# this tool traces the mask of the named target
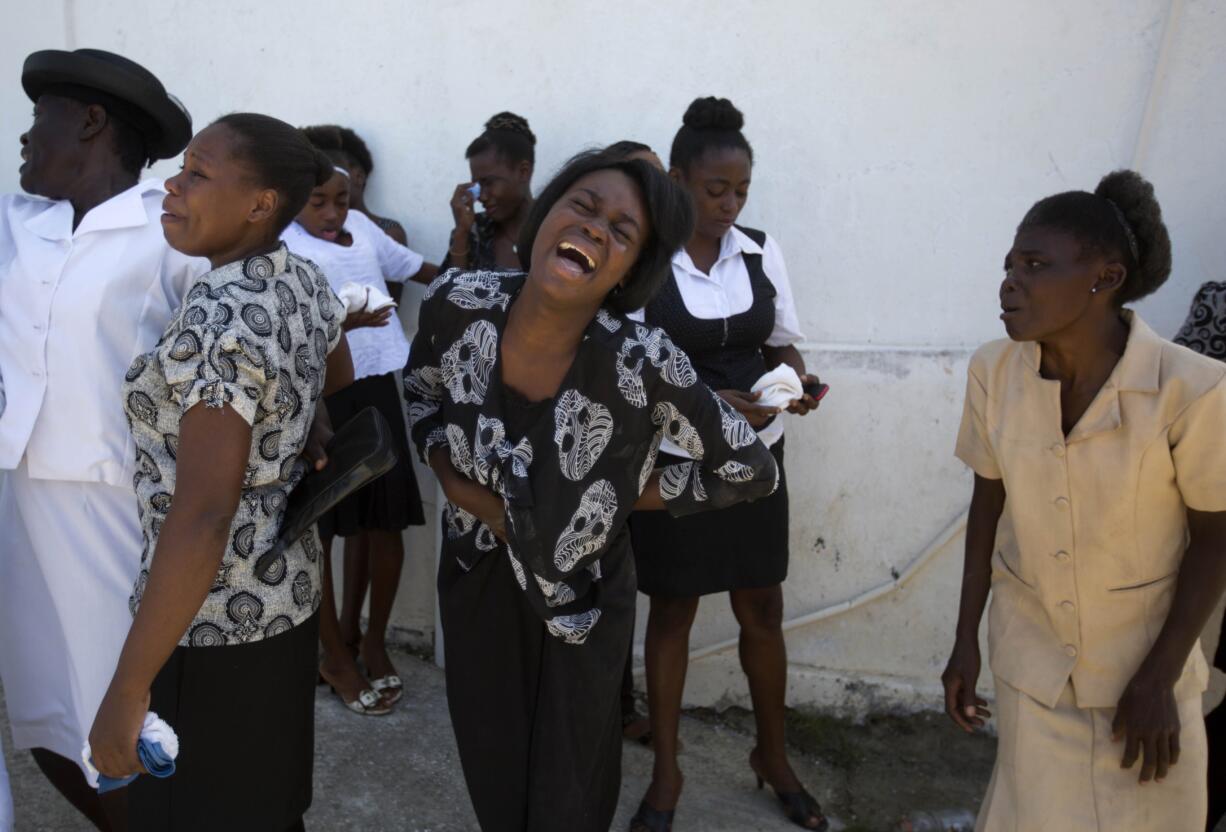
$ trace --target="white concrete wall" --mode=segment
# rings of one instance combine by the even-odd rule
[[[356,0],[344,6],[319,0],[0,2],[0,112],[0,148],[7,148],[0,189],[16,188],[17,145],[30,110],[17,82],[23,55],[37,48],[95,46],[120,51],[152,67],[193,111],[198,127],[230,110],[262,110],[296,123],[349,123],[365,136],[377,158],[370,203],[404,222],[412,243],[437,260],[449,227],[448,194],[467,175],[462,151],[492,112],[508,108],[528,116],[539,138],[538,185],[569,154],[587,145],[634,137],[665,152],[686,106],[695,95],[728,95],[743,109],[758,161],[744,222],[775,234],[789,259],[810,363],[833,387],[819,415],[791,425],[788,457],[793,499],[792,569],[785,588],[788,616],[799,616],[860,595],[900,574],[935,541],[946,540],[904,586],[852,611],[791,630],[792,699],[859,713],[879,707],[932,707],[955,615],[962,542],[956,523],[969,498],[969,477],[951,457],[967,357],[975,345],[1002,334],[994,309],[1001,261],[1017,221],[1034,200],[1059,190],[1091,187],[1109,169],[1135,165],[1154,181],[1175,240],[1175,272],[1168,286],[1140,308],[1161,333],[1173,334],[1200,282],[1226,277],[1226,251],[1217,238],[1226,220],[1221,150],[1226,144],[1226,10],[1212,0],[870,2],[642,2]],[[397,621],[406,634],[429,640],[432,628],[433,529],[414,531]],[[694,662],[686,698],[696,704],[746,701],[732,648]],[[713,597],[703,604],[692,640],[696,650],[736,636],[726,601]]]

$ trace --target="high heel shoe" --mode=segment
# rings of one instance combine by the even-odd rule
[[[782,806],[785,817],[799,827],[817,832],[826,832],[829,827],[829,820],[824,816],[819,802],[801,786],[800,791],[781,792],[771,783],[771,787]],[[750,766],[754,773],[759,791],[768,782],[759,770],[754,749],[749,758]],[[817,819],[817,824],[811,826],[808,822],[812,817]]]
[[[629,832],[671,832],[675,810],[662,811],[649,806],[644,799],[640,804],[637,811],[630,821]]]

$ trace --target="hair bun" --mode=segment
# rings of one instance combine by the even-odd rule
[[[745,124],[743,114],[727,98],[703,97],[694,100],[689,106],[683,118],[683,124],[691,129],[741,130]]]
[[[1171,270],[1171,243],[1152,184],[1135,171],[1123,169],[1108,174],[1101,179],[1094,192],[1114,205],[1127,224],[1126,231],[1132,233],[1137,245],[1137,258],[1144,280],[1155,287],[1165,281]]]
[[[503,111],[493,116],[485,122],[484,128],[487,132],[500,131],[512,132],[520,135],[527,139],[532,145],[536,145],[536,138],[529,126],[527,119],[510,111]]]

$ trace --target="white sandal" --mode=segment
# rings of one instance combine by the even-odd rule
[[[389,714],[392,710],[391,703],[385,702],[382,696],[375,690],[369,688],[361,691],[357,699],[351,702],[345,700],[341,694],[333,687],[333,691],[343,703],[347,709],[357,714],[367,716],[380,716]]]
[[[404,690],[403,683],[399,676],[395,674],[390,674],[371,681],[372,688],[380,695],[383,696],[385,700],[389,705],[393,705],[400,701],[403,696]]]

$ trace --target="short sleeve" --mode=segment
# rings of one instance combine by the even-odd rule
[[[254,424],[261,404],[274,399],[278,375],[275,363],[277,353],[266,340],[244,324],[223,327],[207,324],[188,324],[181,327],[173,339],[168,339],[159,349],[161,362],[172,399],[183,414],[199,403],[218,409],[227,404],[249,424]],[[248,303],[238,314],[257,320],[268,311]]]
[[[1222,379],[1185,409],[1170,427],[1169,437],[1177,485],[1186,506],[1195,511],[1211,512],[1226,511],[1226,440],[1226,379]]]
[[[999,480],[1003,477],[990,442],[986,422],[986,413],[988,398],[986,384],[981,380],[982,368],[976,367],[977,361],[973,358],[968,371],[968,379],[963,414],[955,451],[956,456],[977,474],[986,479]]]
[[[404,282],[416,274],[421,268],[424,262],[423,256],[407,247],[400,244],[372,222],[370,222],[370,234],[384,280],[392,282]]]
[[[419,327],[411,346],[408,362],[403,373],[403,394],[411,438],[423,463],[429,464],[429,455],[437,447],[445,447],[449,445],[442,413],[445,393],[439,348],[437,344],[437,329],[445,309],[440,301],[446,296],[446,289],[460,272],[452,270],[438,276],[427,288],[419,309]]]
[[[787,268],[780,248],[777,242],[768,235],[763,246],[763,269],[776,291],[774,303],[775,307],[775,327],[765,343],[770,347],[781,347],[790,346],[803,341],[805,337],[801,331]]]

